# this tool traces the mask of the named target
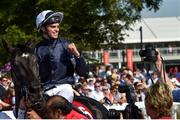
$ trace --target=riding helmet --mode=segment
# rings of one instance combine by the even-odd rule
[[[51,10],[45,10],[43,11],[37,15],[36,20],[36,26],[38,30],[39,30],[41,26],[49,24],[57,23],[61,23],[61,22],[63,19],[63,13],[61,12],[55,12]]]

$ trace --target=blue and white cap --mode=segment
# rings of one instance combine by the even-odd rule
[[[57,23],[61,23],[61,22],[63,19],[63,13],[59,12],[55,12],[51,10],[45,10],[43,11],[37,15],[36,20],[36,26],[38,30],[39,30],[42,25],[47,24]]]

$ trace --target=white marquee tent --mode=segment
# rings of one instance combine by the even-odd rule
[[[143,40],[144,43],[165,42],[171,42],[180,41],[180,17],[162,17],[160,18],[143,18],[139,23],[139,21],[135,23],[132,27],[135,30],[133,31],[127,31],[126,33],[130,34],[129,35],[129,37],[126,37],[124,43],[128,44],[129,43],[140,43],[140,29],[139,31],[140,26],[142,26],[142,30]]]

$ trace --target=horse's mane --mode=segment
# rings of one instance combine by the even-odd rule
[[[21,52],[26,53],[34,53],[33,49],[28,47],[25,43],[25,45],[21,44],[18,44],[17,47]]]

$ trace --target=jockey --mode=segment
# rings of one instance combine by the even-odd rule
[[[55,12],[51,10],[45,10],[38,14],[36,18],[36,26],[38,31],[39,31],[42,36],[42,41],[37,44],[35,50],[36,53],[38,58],[40,77],[43,88],[46,94],[50,96],[55,95],[59,95],[65,97],[68,101],[72,103],[74,96],[72,85],[75,82],[74,77],[74,72],[81,76],[86,76],[88,72],[87,66],[84,59],[82,55],[77,49],[75,44],[63,39],[59,38],[60,28],[59,29],[61,21],[62,23],[63,17],[63,13],[59,12]]]

